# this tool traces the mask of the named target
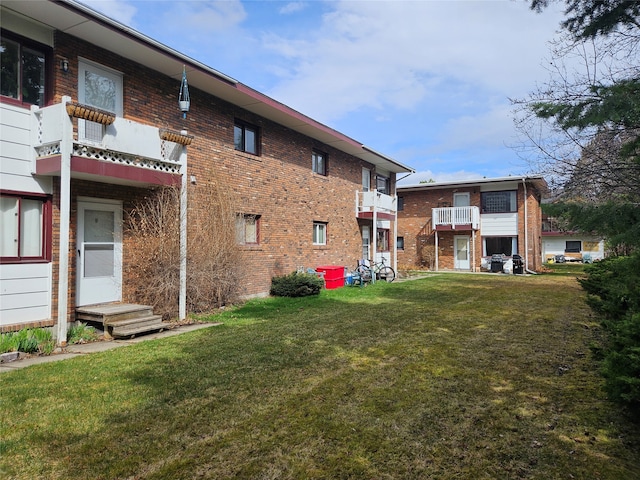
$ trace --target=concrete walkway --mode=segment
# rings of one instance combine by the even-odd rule
[[[132,345],[146,341],[169,337],[193,331],[220,325],[220,323],[200,323],[198,324],[183,325],[175,328],[128,339],[121,339],[106,341],[100,341],[83,344],[77,344],[69,345],[61,350],[63,352],[45,356],[32,356],[9,362],[0,363],[0,373],[12,371],[34,365],[60,361],[79,356],[110,350],[121,347]]]

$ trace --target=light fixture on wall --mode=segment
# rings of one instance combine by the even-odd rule
[[[61,61],[61,68],[63,72],[67,73],[69,70],[69,63],[68,59],[64,58]]]

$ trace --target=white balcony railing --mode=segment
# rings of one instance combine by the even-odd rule
[[[464,207],[459,207],[437,208],[432,209],[433,229],[437,229],[439,227],[449,227],[453,229],[462,227],[469,228],[476,230],[479,228],[480,215],[478,206],[466,206]]]
[[[365,213],[371,213],[375,211],[379,213],[391,214],[392,215],[396,213],[397,209],[397,196],[391,196],[374,190],[366,192],[356,191],[356,207],[358,216]]]
[[[78,117],[69,106],[67,97],[61,103],[42,108],[33,107],[32,139],[36,159],[61,153],[63,143],[70,142],[72,155],[106,162],[176,174],[181,172],[181,158],[182,146],[190,143],[192,137],[182,133],[172,132],[119,117],[112,118],[97,127],[103,127],[103,135],[97,141],[69,138],[63,138],[62,120],[66,117]],[[79,118],[78,121],[90,121]]]

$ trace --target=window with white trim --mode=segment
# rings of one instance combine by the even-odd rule
[[[517,212],[516,191],[497,191],[493,192],[482,192],[481,197],[481,205],[482,213],[510,213]]]
[[[47,243],[50,237],[51,207],[50,197],[1,193],[0,199],[0,256],[3,263],[38,261],[47,260],[50,255]]]
[[[327,245],[327,223],[323,222],[313,222],[313,245]]]
[[[259,215],[251,214],[237,214],[236,219],[236,238],[238,244],[245,245],[255,245],[259,244]]]

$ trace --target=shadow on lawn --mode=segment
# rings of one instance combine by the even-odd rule
[[[131,366],[110,381],[125,384],[143,401],[132,408],[126,389],[121,393],[123,406],[104,413],[104,425],[87,437],[64,435],[41,441],[52,461],[63,458],[61,478],[164,478],[172,480],[198,478],[452,478],[456,477],[552,478],[570,473],[578,478],[633,478],[639,433],[625,427],[614,408],[603,400],[587,351],[590,334],[581,311],[567,299],[576,295],[575,286],[554,287],[552,277],[452,276],[326,293],[319,298],[252,302],[222,316],[226,325],[128,349],[119,360]]]

